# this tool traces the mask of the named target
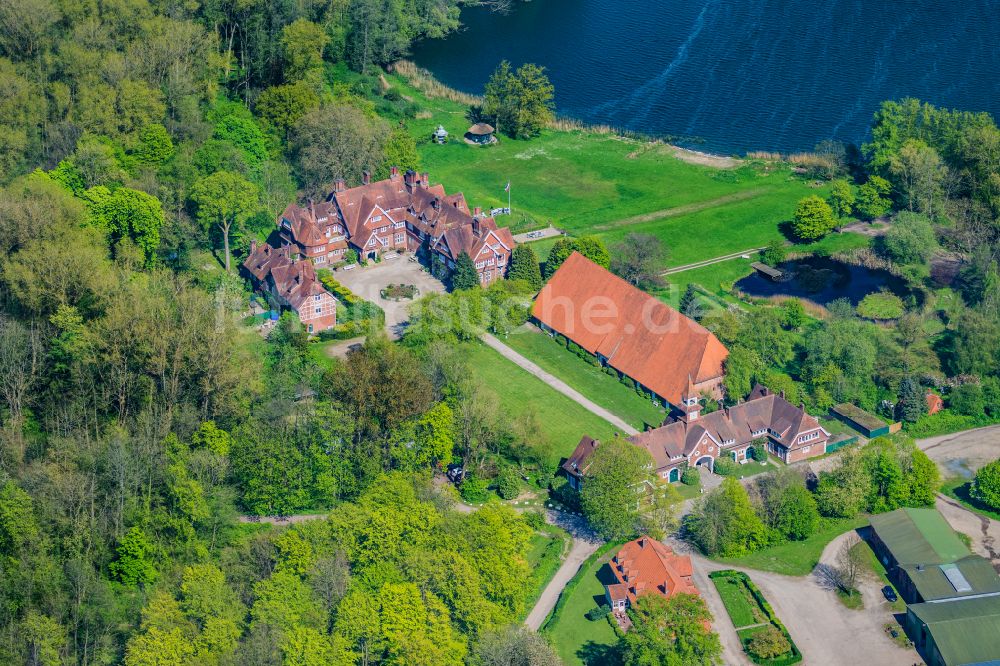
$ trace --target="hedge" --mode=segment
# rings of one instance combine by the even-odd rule
[[[762,659],[750,654],[747,645],[751,636],[740,637],[740,641],[748,657],[756,664],[764,666],[787,666],[800,662],[803,657],[791,637],[787,629],[776,616],[772,607],[750,578],[744,573],[732,569],[715,571],[709,574],[709,578],[736,578],[744,584],[767,617],[769,622],[779,630],[786,638],[791,646],[791,652],[784,656],[768,659]]]
[[[566,601],[575,589],[580,583],[583,577],[595,561],[612,550],[621,546],[623,542],[608,542],[602,546],[585,560],[581,564],[577,572],[571,580],[566,584],[561,592],[554,608],[542,626],[542,631],[546,630],[557,621],[565,605]]]

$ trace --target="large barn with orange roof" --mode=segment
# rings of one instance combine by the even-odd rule
[[[721,398],[721,387],[728,350],[710,331],[652,296],[635,287],[578,253],[573,253],[554,274],[537,296],[531,314],[543,330],[562,335],[597,357],[600,363],[630,378],[664,406],[681,407],[684,396],[691,388],[696,396],[702,393]]]

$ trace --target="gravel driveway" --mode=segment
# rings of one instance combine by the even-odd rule
[[[917,446],[941,467],[943,476],[970,478],[978,468],[1000,457],[1000,424],[967,431],[917,440]]]
[[[412,254],[405,254],[392,259],[384,259],[380,263],[366,267],[359,267],[352,270],[337,270],[334,274],[335,279],[360,297],[378,304],[386,313],[386,329],[392,339],[399,339],[409,318],[409,308],[413,301],[405,300],[396,301],[383,299],[379,292],[390,284],[406,284],[415,285],[419,291],[419,296],[434,292],[445,292],[444,285],[424,269],[422,265],[415,261],[410,261]]]
[[[717,591],[708,576],[713,570],[736,569],[749,575],[773,607],[777,616],[786,626],[792,638],[803,654],[803,665],[834,666],[910,666],[923,661],[914,650],[900,648],[884,633],[883,626],[893,620],[892,612],[880,594],[880,583],[873,578],[861,585],[866,607],[862,610],[851,610],[842,605],[833,591],[824,588],[814,576],[796,577],[725,565],[710,561],[686,544],[669,540],[672,547],[691,556],[694,567],[694,580],[715,619],[714,628],[719,634],[724,648],[723,661],[727,666],[751,664],[744,653]],[[820,562],[833,562],[841,543],[850,536],[851,532],[834,539],[825,549]]]

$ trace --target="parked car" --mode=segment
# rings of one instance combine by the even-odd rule
[[[452,464],[447,467],[447,476],[449,480],[456,484],[460,483],[464,477],[464,470],[461,465]]]
[[[882,588],[882,592],[887,601],[893,603],[897,601],[898,597],[894,589],[889,585],[887,585]]]

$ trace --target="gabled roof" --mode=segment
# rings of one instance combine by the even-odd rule
[[[944,662],[951,665],[994,664],[1000,657],[1000,596],[976,597],[908,605],[908,611],[926,626]]]
[[[970,555],[969,551],[938,511],[932,508],[903,508],[887,513],[873,516],[869,519],[873,529],[900,565],[930,565],[950,563]]]
[[[609,586],[609,592],[613,599],[621,599],[623,594],[634,604],[637,597],[645,593],[656,593],[668,597],[681,593],[698,595],[699,591],[692,581],[692,563],[689,557],[675,554],[671,548],[662,543],[644,535],[623,545],[609,565],[618,582]]]
[[[318,280],[313,262],[306,260],[294,261],[291,256],[292,250],[288,247],[273,247],[270,242],[255,247],[244,262],[243,267],[254,276],[258,282],[270,282],[272,291],[297,312],[305,305],[311,296],[324,295],[334,298]]]
[[[902,566],[915,587],[922,600],[927,601],[989,593],[1000,593],[1000,578],[990,562],[980,556],[973,554],[953,562],[935,565],[907,564]]]
[[[590,465],[589,458],[599,445],[599,441],[584,435],[568,459],[563,463],[562,468],[569,473],[575,476],[584,476]]]
[[[574,252],[555,273],[536,298],[532,313],[540,321],[569,338],[592,354],[598,354],[608,359],[608,364],[674,404],[679,404],[690,379],[697,383],[720,378],[728,351],[714,335],[702,326],[582,256]]]
[[[453,260],[457,260],[458,256],[463,252],[467,253],[471,258],[476,258],[487,244],[493,245],[499,244],[509,251],[513,251],[514,243],[512,235],[508,228],[499,228],[491,218],[485,218],[474,223],[449,229],[443,235],[435,247]]]
[[[756,385],[746,402],[703,415],[690,423],[683,420],[674,421],[657,428],[629,437],[630,442],[647,450],[652,455],[656,469],[669,466],[680,457],[691,455],[706,434],[716,445],[724,446],[748,444],[761,435],[753,435],[769,429],[781,434],[771,436],[792,451],[808,444],[797,442],[798,435],[818,429],[825,435],[829,436],[816,419],[805,412],[803,408],[794,406],[781,396],[769,391],[761,385]]]

